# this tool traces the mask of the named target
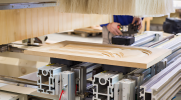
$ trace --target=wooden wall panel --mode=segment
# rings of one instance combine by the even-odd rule
[[[44,25],[43,13],[43,9],[38,9],[38,35],[42,36],[43,34],[44,36],[44,27],[40,27]]]
[[[0,17],[0,21],[1,19],[0,24],[1,30],[0,28],[1,32],[1,40],[2,38],[1,42],[3,43],[7,43],[8,42],[7,39],[7,35],[5,31],[6,30],[8,29],[5,29],[6,27],[5,28],[6,24],[5,25],[6,21],[5,18],[6,20],[5,15],[6,13],[5,12],[1,12],[0,15],[1,13]]]
[[[37,8],[25,9],[5,10],[0,10],[0,45],[3,44],[11,43],[12,42],[29,38],[36,37],[49,34],[62,32],[75,29],[78,28],[88,27],[94,25],[104,24],[109,22],[109,15],[100,15],[92,14],[88,15],[84,14],[62,13],[58,12],[55,8],[56,7],[48,7],[44,8]]]
[[[26,31],[27,37],[25,38],[29,37],[33,37],[33,34],[31,34],[32,32],[32,19],[31,15],[32,17],[31,9],[26,9],[26,21],[25,19],[26,25]],[[11,42],[10,40],[9,42]]]

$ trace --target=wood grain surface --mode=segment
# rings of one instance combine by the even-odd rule
[[[25,50],[25,54],[35,55],[42,56],[58,58],[64,59],[71,60],[79,61],[96,63],[112,65],[122,66],[140,68],[148,68],[155,64],[170,54],[171,54],[171,50],[165,49],[145,48],[131,47],[127,46],[109,45],[101,44],[89,43],[79,42],[66,41],[58,43],[49,45],[48,45],[36,48]]]
[[[45,7],[43,8],[34,8],[24,9],[4,10],[0,10],[0,45],[3,44],[5,44],[17,41],[29,38],[37,37],[49,34],[63,32],[79,28],[87,27],[95,25],[104,24],[109,22],[109,15],[100,15],[92,14],[88,15],[84,14],[80,14],[62,13],[58,12],[55,7]]]

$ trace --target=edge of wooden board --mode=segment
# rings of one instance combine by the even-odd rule
[[[48,45],[31,49],[25,50],[24,53],[29,55],[33,55],[49,57],[59,58],[64,59],[78,61],[89,62],[94,63],[105,64],[119,66],[131,67],[140,68],[144,68],[144,69],[148,68],[157,63],[169,55],[172,51],[168,49],[149,48],[141,47],[122,46],[118,45],[100,44],[93,43],[77,42],[68,41],[64,41],[62,42],[50,45]],[[70,55],[66,54],[62,54],[46,52],[38,51],[41,49],[39,48],[44,48],[56,45],[61,43],[65,43],[65,45],[71,43],[75,43],[94,46],[98,46],[119,48],[132,49],[141,49],[148,50],[152,51],[153,55],[152,53],[147,59],[131,59],[131,61],[127,61],[126,59],[120,59],[119,61],[114,59],[100,58],[97,57],[93,58],[84,56]],[[157,51],[159,51],[160,49],[161,53]],[[140,60],[144,60],[144,62],[142,61]]]

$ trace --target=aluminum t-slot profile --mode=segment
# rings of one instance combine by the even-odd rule
[[[137,99],[139,99],[140,86],[143,82],[144,78],[144,74],[135,74],[131,75],[128,75],[128,78],[136,81],[134,82],[136,83],[135,86],[136,89]]]
[[[144,98],[144,100],[151,100],[151,97],[152,99],[154,95],[152,95],[152,87],[160,81],[161,82],[163,82],[159,80],[161,80],[166,76],[169,74],[171,74],[169,73],[175,70],[173,69],[175,69],[181,64],[180,60],[181,62],[181,58],[178,58],[178,59],[163,70],[159,73],[153,77],[145,83],[144,84],[140,86],[141,90],[141,92],[140,93],[142,98]],[[169,80],[167,76],[166,79],[167,80]],[[165,84],[167,83],[162,83]],[[155,94],[154,92],[153,94]]]
[[[158,63],[156,64],[155,73],[157,74],[158,73],[167,67],[168,59],[166,58],[164,59]]]
[[[135,100],[135,87],[136,81],[131,79],[122,79],[122,80],[118,82],[115,84],[114,85],[114,100]]]
[[[169,65],[175,61],[177,61],[175,60],[181,57],[181,51],[180,49],[179,51],[180,53],[176,52],[174,53],[178,54],[173,57],[172,58],[172,59],[167,62],[167,65]]]
[[[53,64],[49,64],[51,65],[44,66],[38,69],[37,76],[41,79],[37,81],[37,85],[39,85],[39,88],[37,90],[38,92],[48,94],[55,95],[59,95],[59,85],[58,85],[60,81],[60,72],[61,72],[63,67],[66,67],[64,66],[63,65],[58,67]]]
[[[72,70],[75,74],[75,80],[76,82],[75,83],[78,88],[76,91],[76,95],[77,94],[83,95],[86,91],[86,83],[87,85],[86,76],[86,68],[82,66],[80,67],[71,68],[71,72]]]
[[[156,100],[160,100],[160,98],[164,98],[162,99],[165,100],[169,97],[170,97],[170,96],[173,92],[175,90],[174,88],[176,85],[178,89],[181,84],[181,64],[179,65],[173,70],[165,76],[153,86],[151,87],[152,93],[153,98]],[[171,91],[172,89],[172,93]],[[165,95],[166,94],[168,95]]]
[[[114,84],[118,82],[119,80],[123,78],[123,77],[122,73],[112,72],[103,72],[101,73],[100,73],[96,75],[94,75],[94,78],[92,82],[93,82],[94,89],[93,90],[93,100],[111,100],[112,97],[113,99],[114,95]]]
[[[75,73],[70,71],[64,71],[60,73],[60,81],[61,79],[60,85],[60,89],[61,91],[64,90],[64,94],[63,92],[61,100],[75,100]]]
[[[174,52],[180,48],[181,48],[181,43],[180,39],[181,41],[181,36],[177,36],[179,37],[174,38],[167,42],[166,42],[163,44],[159,46],[155,47],[156,48],[161,48],[168,49],[172,49],[173,53]]]
[[[144,74],[134,74],[132,75],[128,75],[128,78],[136,81],[136,87],[138,88],[142,83],[144,78]]]

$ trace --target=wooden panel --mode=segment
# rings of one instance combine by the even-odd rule
[[[32,23],[33,21],[32,27],[32,31],[33,37],[36,37],[38,35],[39,37],[38,31],[38,27],[39,29],[38,24],[38,15],[37,8],[33,8],[35,9],[32,9]],[[40,25],[40,27],[41,27],[41,26]]]
[[[24,53],[27,54],[34,55],[51,57],[60,58],[70,60],[80,61],[96,63],[113,65],[122,66],[132,67],[139,68],[148,68],[155,64],[170,54],[171,54],[171,50],[165,49],[145,48],[128,47],[115,45],[96,44],[92,43],[75,42],[67,41],[40,47],[27,50],[26,49]]]
[[[109,22],[109,16],[107,15],[99,15],[93,14],[87,15],[81,14],[61,13],[57,11],[54,7],[45,7],[43,8],[36,8],[26,9],[4,10],[0,10],[0,45],[9,43],[25,39],[34,37],[38,37],[40,36],[49,34],[62,32],[79,28],[88,27],[93,25],[104,24]]]
[[[38,68],[48,64],[50,62],[46,61],[48,62],[36,62],[38,61],[42,61],[40,60],[47,61],[45,60],[49,58],[45,58],[45,59],[42,57],[29,56],[29,54],[27,57],[30,57],[25,59],[30,59],[28,60],[14,58],[4,57],[0,56],[0,75],[15,77],[19,77],[23,75],[30,74],[28,73],[36,72]],[[24,58],[26,57],[26,56],[27,55],[17,54],[13,54],[12,52],[12,55],[17,57],[16,55],[20,56]],[[31,59],[35,58],[33,62]],[[44,59],[41,59],[42,58]]]
[[[54,14],[55,18],[54,19],[56,23],[55,22],[54,30],[55,28],[55,33],[58,33],[59,31],[59,13],[56,9],[55,7],[54,10],[55,16]]]
[[[44,9],[38,9],[37,7],[38,11],[38,25],[39,29],[38,27],[38,34],[41,36],[45,34],[43,34],[44,32],[44,27],[40,27],[43,25],[44,25],[44,21],[43,16],[44,18],[43,13],[44,15],[43,10]]]
[[[6,20],[3,19],[6,19],[5,14],[5,12],[1,12],[0,15],[0,20],[4,20],[2,21],[0,21],[0,27],[3,29],[0,29],[1,31],[0,30],[1,34],[0,32],[1,36],[1,41],[2,43],[0,44],[4,44],[8,42],[7,39],[7,35],[5,30],[7,30],[5,23],[6,23]]]

